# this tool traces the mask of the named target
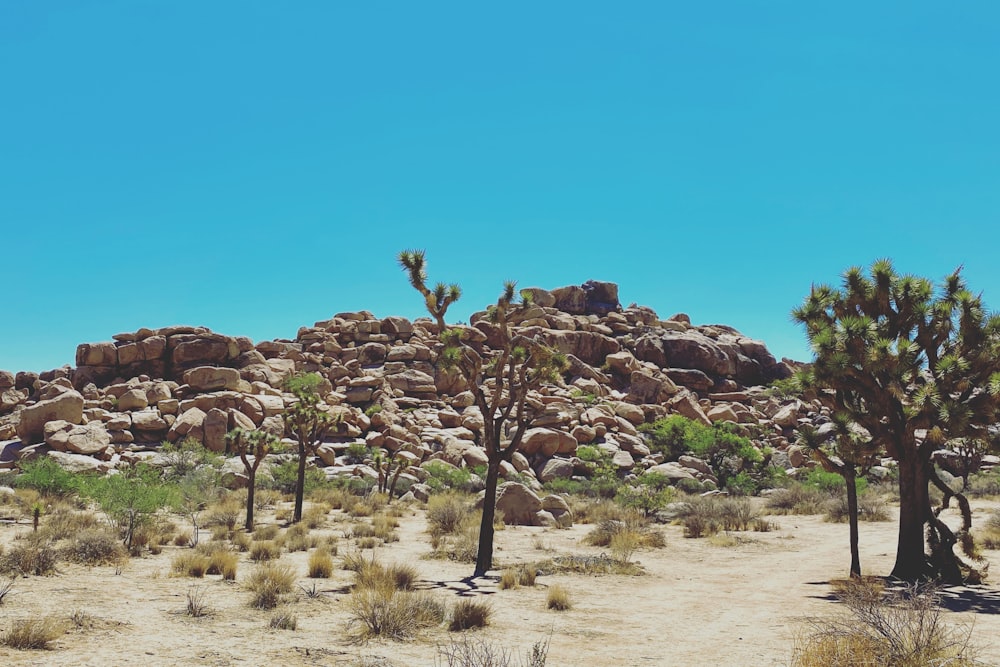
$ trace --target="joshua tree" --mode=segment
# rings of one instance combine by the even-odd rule
[[[286,433],[298,442],[298,461],[295,500],[292,523],[301,521],[303,505],[306,461],[308,455],[314,453],[324,432],[336,423],[334,417],[320,407],[319,386],[324,379],[316,373],[296,374],[289,378],[286,384],[287,389],[299,399],[287,409],[285,417]]]
[[[484,355],[463,341],[464,328],[445,328],[443,318],[449,302],[438,313],[433,310],[428,299],[428,310],[437,317],[442,328],[441,338],[443,345],[438,362],[447,368],[456,368],[467,381],[485,423],[479,437],[486,450],[488,461],[478,552],[474,576],[483,576],[492,566],[496,496],[501,462],[509,462],[520,447],[524,435],[538,413],[539,406],[529,399],[528,392],[546,382],[556,382],[567,364],[564,356],[528,337],[515,333],[510,326],[511,316],[530,305],[530,292],[516,293],[516,283],[508,280],[496,304],[488,308],[487,319],[496,329],[499,342],[492,353]],[[420,251],[400,253],[400,262],[409,272],[411,284],[426,295],[424,253]]]
[[[810,451],[815,459],[829,472],[834,472],[844,477],[847,493],[851,556],[850,577],[860,579],[861,571],[859,549],[859,542],[857,478],[866,474],[877,461],[878,448],[867,434],[857,429],[846,415],[838,413],[834,417],[829,429],[817,429],[807,426],[800,429],[798,442]]]
[[[461,297],[461,288],[456,284],[445,285],[444,283],[437,283],[432,291],[425,285],[427,280],[425,254],[425,250],[402,250],[397,257],[398,262],[408,275],[412,286],[424,296],[426,309],[435,319],[437,323],[439,332],[443,332],[446,327],[444,316],[449,306]]]
[[[248,480],[248,487],[245,530],[249,532],[253,530],[254,520],[254,505],[257,470],[265,458],[278,444],[278,440],[273,434],[263,431],[237,428],[226,434],[227,450],[238,454],[244,466]]]
[[[976,569],[959,558],[952,547],[960,540],[967,554],[972,552],[971,513],[964,495],[954,493],[936,473],[930,454],[957,438],[987,440],[989,426],[997,421],[1000,391],[1000,316],[986,314],[981,298],[969,291],[958,269],[936,287],[927,279],[897,274],[889,260],[877,260],[867,274],[858,266],[845,271],[841,288],[814,286],[802,306],[793,311],[793,317],[804,326],[816,359],[803,378],[805,384],[823,392],[840,412],[869,432],[873,445],[897,461],[899,470],[900,519],[894,577],[910,582],[928,577],[949,582],[978,578]],[[963,514],[963,524],[957,536],[937,515],[955,497]],[[944,493],[944,502],[936,511],[931,506],[928,484],[932,483]]]

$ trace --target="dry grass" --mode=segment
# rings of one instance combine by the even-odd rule
[[[297,616],[293,613],[287,610],[278,612],[271,616],[269,623],[269,628],[274,629],[295,631],[297,627]]]
[[[79,533],[60,549],[60,554],[64,559],[75,563],[94,566],[117,563],[127,559],[128,555],[124,547],[114,534],[108,530],[99,528],[89,528]]]
[[[256,541],[271,541],[278,537],[280,530],[278,526],[271,524],[263,525],[257,526],[253,532],[253,539]]]
[[[532,587],[536,584],[536,567],[532,564],[517,565],[519,566],[505,568],[501,574],[499,585],[500,590],[509,589],[515,589],[521,586]]]
[[[503,645],[489,642],[482,638],[463,634],[459,640],[453,639],[448,646],[439,646],[438,651],[438,660],[434,663],[443,667],[513,667],[514,654]],[[545,667],[550,640],[546,639],[534,643],[517,664],[526,667]]]
[[[467,495],[451,492],[431,496],[428,500],[426,514],[428,530],[432,535],[447,535],[455,533],[463,522],[473,512],[471,501]]]
[[[453,606],[448,630],[459,631],[475,628],[485,627],[489,622],[492,611],[492,607],[488,602],[466,598],[462,598]]]
[[[976,663],[974,653],[970,646],[971,628],[945,624],[935,591],[916,587],[886,592],[880,580],[847,581],[836,593],[848,611],[840,617],[811,619],[803,636],[797,641],[792,664],[796,667],[883,667],[926,667],[939,666],[970,667]]]
[[[776,489],[767,497],[766,506],[769,512],[773,514],[792,515],[817,515],[825,513],[827,504],[830,500],[830,495],[816,488],[798,483],[794,483],[789,487]]]
[[[49,648],[49,643],[61,637],[69,629],[69,624],[66,620],[52,616],[19,619],[12,621],[10,629],[0,637],[0,643],[11,648],[22,650],[31,649],[44,649]]]
[[[50,541],[44,537],[37,534],[31,534],[0,557],[0,573],[22,576],[49,576],[57,573],[58,553]]]
[[[254,541],[251,545],[249,551],[249,557],[251,561],[257,562],[275,560],[281,557],[281,547],[275,541]]]
[[[568,591],[561,585],[555,584],[549,588],[546,598],[546,605],[548,609],[559,611],[569,610],[572,606]]]
[[[175,576],[185,576],[199,578],[204,577],[208,570],[211,563],[209,558],[197,552],[188,552],[179,554],[172,559],[171,564],[171,573]]]
[[[348,600],[351,626],[360,626],[360,636],[364,638],[379,637],[387,639],[404,640],[413,638],[420,629],[440,624],[445,618],[445,605],[439,598],[428,592],[417,592],[399,591],[392,587],[383,586],[375,588],[363,587],[356,587]]]
[[[365,562],[356,572],[356,587],[373,588],[389,587],[399,590],[412,590],[420,575],[413,566],[406,564],[393,564],[385,566],[374,560]]]
[[[257,567],[251,574],[244,583],[245,587],[252,592],[251,606],[260,609],[272,609],[278,605],[282,596],[291,592],[295,583],[295,575],[289,566],[268,562]]]
[[[316,549],[310,556],[308,562],[308,577],[313,578],[331,578],[333,571],[333,561],[330,552],[324,549]]]
[[[211,614],[211,610],[205,598],[205,593],[203,588],[197,586],[193,586],[187,590],[185,613],[189,616],[196,618],[207,616]]]

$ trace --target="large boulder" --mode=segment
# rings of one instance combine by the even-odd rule
[[[618,285],[614,283],[589,280],[582,285],[586,298],[585,313],[603,316],[613,312],[620,312],[622,308],[618,299]]]
[[[56,451],[92,455],[105,451],[111,443],[111,437],[101,422],[93,422],[86,425],[75,425],[65,421],[50,421],[44,427],[45,442]]]
[[[709,375],[725,377],[734,375],[736,370],[735,359],[731,359],[713,339],[694,331],[684,332],[668,332],[661,334],[645,334],[636,342],[635,355],[638,359],[651,362],[662,368],[669,367],[700,370]]]
[[[198,366],[184,373],[183,379],[193,390],[201,392],[223,390],[234,391],[239,389],[241,377],[238,370],[230,368],[207,366]]]
[[[502,514],[505,523],[511,525],[535,525],[537,521],[537,513],[542,510],[542,503],[540,498],[526,486],[517,482],[505,482],[499,486],[497,491],[496,508],[497,512]]]
[[[60,420],[79,425],[83,420],[84,397],[79,393],[71,390],[62,393],[54,397],[24,408],[18,415],[17,435],[24,443],[34,443],[41,442],[44,437],[44,426],[48,421]]]
[[[550,457],[556,454],[574,454],[578,443],[574,436],[566,432],[545,428],[532,428],[525,432],[520,450],[525,456],[540,454],[545,457]]]

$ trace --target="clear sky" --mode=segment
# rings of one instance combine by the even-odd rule
[[[959,265],[990,307],[1000,308],[1000,3],[990,0],[950,3],[907,0],[823,3],[788,0],[693,2],[339,2],[0,0],[0,285],[0,369],[40,371],[73,362],[76,345],[140,328],[190,323],[257,340],[295,336],[297,328],[350,309],[416,317],[423,305],[393,261],[400,248],[426,248],[432,281],[460,282],[466,293],[450,315],[463,320],[496,298],[504,278],[548,288],[596,279],[618,282],[622,302],[652,306],[662,317],[686,311],[695,323],[725,323],[766,342],[777,357],[810,358],[803,333],[788,317],[815,282],[836,282],[845,267],[891,256],[901,271],[939,278]]]

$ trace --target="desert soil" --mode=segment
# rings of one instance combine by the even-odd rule
[[[401,519],[400,540],[374,550],[379,561],[411,563],[421,572],[420,588],[433,590],[453,601],[464,595],[490,599],[494,612],[490,627],[469,633],[521,655],[536,641],[550,638],[548,666],[788,665],[796,635],[802,633],[804,619],[840,613],[830,581],[845,576],[849,563],[847,525],[828,523],[818,516],[773,516],[778,529],[765,533],[734,533],[729,546],[707,539],[684,539],[680,526],[665,526],[666,547],[639,551],[634,558],[647,570],[644,576],[545,575],[533,587],[499,591],[495,580],[465,581],[473,566],[427,558],[430,548],[422,510],[412,509]],[[299,621],[295,631],[269,629],[272,612],[250,609],[246,590],[215,575],[197,579],[170,577],[170,561],[183,548],[168,546],[158,555],[132,559],[118,575],[113,566],[89,567],[61,564],[58,576],[20,578],[0,611],[0,632],[15,618],[83,611],[89,620],[54,642],[50,650],[20,651],[0,647],[0,665],[282,665],[419,666],[443,664],[437,649],[457,636],[441,627],[408,642],[352,640],[346,602],[354,573],[337,569],[329,580],[306,579],[306,552],[283,554],[280,561],[295,566],[305,587],[316,581],[324,594],[316,600],[301,594],[288,605]],[[591,526],[578,525],[566,530],[511,526],[497,534],[496,562],[505,565],[571,554],[599,555],[603,549],[581,545]],[[1000,664],[1000,589],[995,585],[946,589],[947,622],[975,625],[974,641],[985,664]],[[861,559],[865,574],[886,575],[894,560],[896,522],[861,525]],[[213,614],[198,619],[183,614],[189,587],[200,586]],[[573,608],[562,613],[545,609],[546,588],[557,583],[569,589]],[[23,523],[0,526],[0,542],[9,546],[17,534],[31,530]],[[242,553],[238,580],[248,575],[253,566]],[[333,512],[325,530],[339,532],[344,526]],[[983,521],[992,504],[977,505],[978,522]],[[340,555],[350,549],[350,540],[340,539]],[[1000,552],[986,552],[987,558],[1000,559]]]

